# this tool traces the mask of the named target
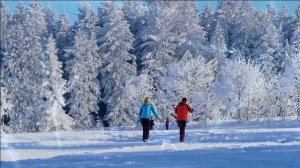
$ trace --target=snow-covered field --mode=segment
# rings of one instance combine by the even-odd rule
[[[186,143],[178,143],[178,131],[175,123],[168,132],[160,125],[150,132],[150,141],[146,143],[141,141],[142,132],[140,127],[123,127],[115,129],[109,128],[102,130],[78,131],[70,132],[48,133],[1,134],[1,168],[8,167],[99,167],[186,167],[209,168],[213,167],[264,168],[300,168],[300,122],[282,122],[278,121],[276,122],[255,124],[257,123],[240,124],[229,122],[215,123],[206,128],[202,127],[197,123],[189,123],[186,132]]]

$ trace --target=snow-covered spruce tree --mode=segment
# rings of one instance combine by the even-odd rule
[[[63,96],[66,92],[66,81],[62,77],[62,63],[58,61],[57,52],[56,46],[54,38],[50,36],[47,44],[45,53],[49,60],[48,66],[49,68],[49,89],[47,98],[47,103],[45,106],[46,109],[38,124],[38,131],[51,131],[70,130],[72,129],[73,119],[67,115],[63,109],[65,105],[65,101]]]
[[[221,73],[214,84],[214,92],[218,100],[222,102],[228,110],[229,117],[236,119],[240,122],[243,121],[247,121],[251,119],[256,119],[260,118],[261,113],[263,106],[262,102],[263,102],[265,94],[265,81],[264,77],[261,72],[259,66],[249,63],[242,59],[238,59],[234,60],[228,60],[220,73]]]
[[[55,37],[56,37],[56,20],[55,20],[56,18],[55,13],[51,7],[49,6],[47,6],[43,8],[44,15],[46,24],[47,33],[47,37],[51,36],[51,35]]]
[[[300,53],[300,4],[297,8],[295,15],[294,23],[292,27],[293,27],[293,31],[291,39],[291,50],[293,54],[295,54]]]
[[[287,8],[282,10],[282,11],[278,12],[271,3],[271,2],[267,4],[268,11],[267,12],[267,23],[265,24],[266,28],[265,27],[266,31],[268,31],[273,32],[270,34],[274,34],[274,40],[273,44],[275,44],[272,48],[275,48],[275,52],[277,52],[273,54],[275,67],[274,68],[274,72],[278,74],[278,73],[282,73],[284,71],[284,67],[287,59],[286,56],[286,48],[289,47],[289,41],[286,36],[287,32],[286,33],[287,29],[286,27],[292,27],[290,22],[292,18],[287,18],[286,15],[288,9]],[[273,25],[270,25],[268,22],[272,21]],[[278,46],[279,47],[276,47],[276,42]]]
[[[285,39],[287,40],[283,43],[281,42],[280,46],[276,55],[275,61],[276,71],[278,74],[282,74],[285,71],[286,67],[287,61],[292,55],[291,48],[289,44],[288,39]]]
[[[97,78],[101,64],[102,64],[102,60],[99,54],[99,48],[97,44],[96,34],[97,26],[95,25],[97,21],[96,13],[88,3],[83,2],[79,4],[78,13],[78,19],[75,23],[74,30],[76,35],[75,36],[74,44],[72,48],[68,50],[68,55],[71,56],[66,63],[66,71],[69,75],[69,79],[67,83],[68,89],[70,96],[67,101],[67,105],[69,109],[69,114],[75,121],[75,127],[85,129],[92,127],[96,124],[94,114],[98,114],[99,108],[98,106],[100,94],[100,84]]]
[[[295,16],[296,18],[294,19],[300,19],[300,3],[297,7],[296,11],[295,12]]]
[[[201,25],[203,28],[206,33],[207,31],[207,40],[210,41],[212,36],[212,30],[213,18],[213,14],[212,10],[207,3],[204,8],[204,10],[202,14],[201,15]]]
[[[68,61],[67,62],[67,67],[70,74],[69,80],[67,84],[70,97],[67,102],[70,109],[69,114],[75,121],[75,126],[78,128],[86,129],[94,126],[95,122],[93,117],[91,113],[97,113],[99,109],[97,104],[100,94],[100,89],[99,82],[97,79],[98,69],[101,64],[101,60],[98,52],[98,48],[96,38],[94,34],[89,38],[87,34],[81,31],[77,31],[75,38],[75,43],[71,51],[74,58]]]
[[[297,56],[296,54],[295,57],[294,56],[292,64],[293,68],[293,79],[294,93],[295,93],[293,97],[293,99],[296,105],[296,109],[297,119],[300,120],[300,51]]]
[[[66,79],[67,79],[68,75],[68,71],[67,73],[65,66],[66,66],[66,61],[71,58],[67,52],[73,45],[73,38],[71,35],[71,31],[69,23],[69,20],[66,13],[62,13],[59,18],[59,19],[56,24],[56,41],[58,52],[57,51],[58,59],[58,60],[62,62],[63,64],[62,69],[63,67],[63,78]]]
[[[149,14],[147,15],[146,26],[142,31],[139,37],[142,41],[138,48],[140,51],[142,67],[142,73],[150,75],[154,80],[154,87],[157,88],[159,75],[160,77],[165,70],[166,65],[170,64],[174,61],[179,60],[175,56],[175,52],[176,46],[175,41],[176,35],[172,32],[173,24],[171,20],[171,11],[168,5],[165,4],[168,2],[162,1],[151,1],[147,4],[149,4]]]
[[[267,78],[271,78],[273,75],[277,74],[277,69],[275,60],[278,54],[279,49],[280,45],[280,38],[278,30],[274,25],[271,19],[267,14],[261,12],[260,23],[263,29],[263,34],[261,37],[259,47],[255,49],[257,50],[255,51],[259,56],[259,62],[261,63],[263,72]]]
[[[128,22],[130,26],[130,29],[134,36],[136,36],[141,30],[142,29],[145,22],[145,8],[143,8],[142,3],[141,1],[137,1],[125,0],[124,3],[123,11],[124,11],[125,18]]]
[[[96,24],[98,26],[102,28],[105,22],[106,22],[105,17],[107,17],[107,16],[110,11],[111,7],[110,8],[111,4],[109,3],[115,3],[111,1],[106,0],[108,1],[103,1],[105,2],[101,3],[100,7],[97,8],[97,12],[98,20]]]
[[[13,97],[9,98],[14,106],[10,115],[11,119],[9,125],[11,132],[33,132],[38,131],[38,125],[37,125],[46,109],[44,107],[47,100],[47,87],[49,83],[47,76],[48,75],[46,62],[48,61],[43,51],[43,37],[46,32],[46,26],[41,7],[39,2],[33,1],[25,12],[21,13],[26,16],[20,16],[20,13],[17,13],[15,18],[14,23],[14,32],[12,36],[12,41],[9,52],[7,52],[5,67],[8,69],[4,71],[4,77],[6,84],[10,88],[7,88],[7,93]],[[17,20],[21,18],[26,20]]]
[[[104,58],[104,63],[101,69],[100,77],[101,85],[103,89],[103,95],[102,99],[107,105],[107,114],[106,118],[111,125],[120,125],[133,124],[135,121],[135,117],[134,113],[131,108],[130,103],[128,99],[124,89],[125,83],[129,78],[136,75],[136,71],[135,56],[129,53],[129,50],[132,49],[133,36],[129,28],[129,24],[125,21],[123,12],[116,2],[106,2],[109,3],[105,6],[109,7],[109,11],[106,17],[103,18],[105,21],[101,30],[100,35],[98,41],[100,45],[100,53]]]
[[[89,39],[93,37],[92,36],[96,35],[97,36],[99,32],[100,27],[96,25],[99,19],[98,18],[96,12],[91,6],[88,2],[80,2],[78,6],[77,21],[68,29],[70,29],[68,35],[69,39],[68,40],[72,45],[73,46],[75,42],[74,38],[79,31],[85,34]],[[71,54],[70,49],[67,49],[64,57],[69,60],[74,58],[75,57]],[[67,21],[65,17],[65,21]],[[69,73],[67,72],[66,72],[67,74]]]
[[[202,56],[211,59],[212,55],[209,48],[208,49],[209,44],[206,38],[207,34],[203,29],[204,28],[200,25],[200,21],[199,12],[194,1],[179,1],[178,4],[178,13],[181,13],[177,15],[174,15],[178,17],[177,23],[174,25],[177,26],[179,30],[178,30],[173,33],[177,34],[178,40],[178,45],[176,53],[176,56],[180,58],[181,57],[189,50],[191,54],[195,57],[196,56]]]
[[[292,27],[294,21],[293,16],[288,14],[289,9],[288,8],[285,4],[282,9],[278,12],[276,17],[275,20],[275,25],[279,28],[281,29],[281,33],[280,31],[282,41],[280,42],[284,43],[286,40],[287,38],[288,42],[290,42],[292,35],[293,29],[293,25]]]
[[[7,48],[9,41],[9,31],[11,30],[10,26],[11,28],[12,17],[8,9],[4,3],[4,2],[1,1],[0,4],[0,17],[1,15],[0,24],[0,31],[1,35],[0,38],[1,42],[0,49],[0,66],[2,61],[4,54]]]
[[[95,25],[98,21],[98,18],[96,13],[89,3],[85,2],[80,2],[79,4],[77,16],[78,16],[78,20],[76,21],[74,26],[75,30],[84,32],[89,38],[93,35],[91,34],[97,34],[99,30],[99,27]]]
[[[4,72],[4,68],[6,69],[8,68],[3,66],[3,59],[7,59],[8,58],[4,58],[5,54],[8,50],[9,43],[12,41],[9,35],[11,32],[12,22],[12,18],[10,13],[4,2],[0,1],[0,18],[1,16],[0,23],[0,39],[1,43],[0,48],[0,94],[0,111],[1,115],[0,116],[1,120],[0,122],[1,122],[3,117],[6,117],[3,115],[8,115],[8,109],[12,109],[11,105],[8,100],[9,99],[9,95],[7,95],[7,87],[10,87],[5,85],[4,84],[4,74],[1,72]],[[3,127],[2,123],[0,127]]]
[[[23,67],[22,62],[25,62],[25,56],[22,56],[26,53],[25,44],[25,38],[23,29],[22,25],[13,25],[14,33],[10,37],[10,42],[5,53],[1,68],[1,115],[9,115],[12,119],[17,118],[20,111],[24,111],[26,110],[23,104],[25,104],[23,96],[24,92],[21,92],[23,85],[18,81],[21,81],[23,77],[20,73]],[[13,124],[11,119],[9,125]],[[10,131],[10,129],[5,128],[6,131]]]
[[[195,111],[190,117],[192,121],[205,121],[201,119],[212,119],[213,117],[211,109],[207,109],[207,104],[209,100],[207,98],[209,89],[212,83],[215,78],[215,68],[216,66],[215,61],[211,61],[207,62],[203,56],[193,57],[189,51],[184,55],[179,62],[172,64],[168,67],[166,72],[160,79],[160,85],[161,91],[159,95],[160,100],[163,102],[160,106],[161,112],[167,115],[174,112],[172,105],[177,105],[184,96],[188,99]],[[203,118],[204,115],[208,117]]]
[[[26,16],[28,13],[26,12],[27,8],[25,7],[23,2],[21,1],[19,1],[18,4],[15,9],[15,14],[13,16],[13,24],[24,24],[24,23],[26,20]]]
[[[268,17],[273,23],[274,25],[276,23],[276,19],[277,11],[273,5],[271,1],[269,1],[266,6],[267,8],[267,13]]]
[[[239,12],[240,1],[223,0],[219,0],[219,3],[216,10],[214,14],[214,18],[213,27],[215,27],[218,21],[224,32],[224,36],[226,44],[228,48],[231,48],[232,40],[231,35],[235,33],[233,31],[236,24],[237,19],[238,21],[237,15]]]
[[[262,28],[259,26],[259,21],[257,17],[255,15],[255,10],[252,5],[253,4],[249,1],[243,1],[240,7],[240,8],[239,12],[237,16],[239,19],[237,19],[236,24],[233,31],[234,32],[231,37],[232,39],[232,48],[234,48],[240,51],[242,55],[244,55],[246,60],[250,59],[256,59],[258,54],[253,51],[257,46],[258,39],[260,36],[260,31],[258,31]]]
[[[211,48],[213,49],[214,53],[214,57],[218,64],[217,73],[221,70],[221,66],[225,63],[227,55],[227,49],[224,36],[224,32],[219,23],[217,23],[215,30],[211,39]]]
[[[142,40],[141,41],[140,34],[142,30],[143,30],[145,26],[146,18],[147,8],[143,7],[143,5],[141,1],[136,1],[126,0],[124,3],[123,11],[124,11],[125,18],[129,24],[130,26],[130,30],[134,36],[133,48],[130,51],[130,53],[136,55],[136,59],[137,69],[139,73],[141,69],[142,68],[141,63],[141,54],[139,49],[138,48]]]

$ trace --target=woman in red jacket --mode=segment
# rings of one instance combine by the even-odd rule
[[[175,110],[175,114],[176,112],[177,118],[176,116],[178,126],[180,129],[180,142],[184,142],[185,134],[186,120],[187,122],[188,116],[188,112],[192,113],[193,111],[192,107],[191,109],[190,107],[187,103],[186,104],[187,100],[188,99],[184,98],[182,100],[177,106]]]

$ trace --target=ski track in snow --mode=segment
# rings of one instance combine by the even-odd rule
[[[219,167],[218,164],[225,163],[224,167],[232,167],[234,160],[249,163],[242,167],[258,167],[298,167],[300,164],[299,158],[300,154],[300,122],[276,122],[262,125],[251,124],[247,125],[221,124],[212,125],[207,128],[200,127],[197,123],[189,123],[186,132],[186,143],[178,143],[178,131],[175,126],[170,130],[163,130],[163,125],[159,125],[156,129],[150,132],[150,141],[146,143],[141,141],[142,132],[141,128],[125,127],[101,130],[80,131],[53,133],[39,133],[5,134],[1,134],[1,167],[26,167],[29,165],[32,167],[39,167],[43,165],[46,167],[57,167],[57,164],[66,160],[68,164],[61,164],[58,167],[109,167],[113,166],[124,167],[137,167],[142,166],[149,167],[168,167],[167,162],[176,162],[179,163],[171,167],[198,167],[197,164],[201,164],[204,167]],[[195,152],[195,156],[210,157],[203,160],[188,155]],[[210,154],[214,157],[216,154],[219,162],[211,162]],[[251,155],[252,159],[244,160],[247,155]],[[150,158],[141,158],[141,155]],[[185,161],[180,158],[187,158]]]

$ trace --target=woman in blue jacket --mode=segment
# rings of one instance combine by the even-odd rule
[[[141,108],[139,113],[139,117],[142,125],[143,127],[143,141],[146,142],[147,142],[149,137],[150,123],[150,119],[153,113],[153,115],[157,118],[155,119],[159,119],[158,113],[157,112],[154,107],[151,103],[151,100],[148,96],[144,101],[144,103]]]

